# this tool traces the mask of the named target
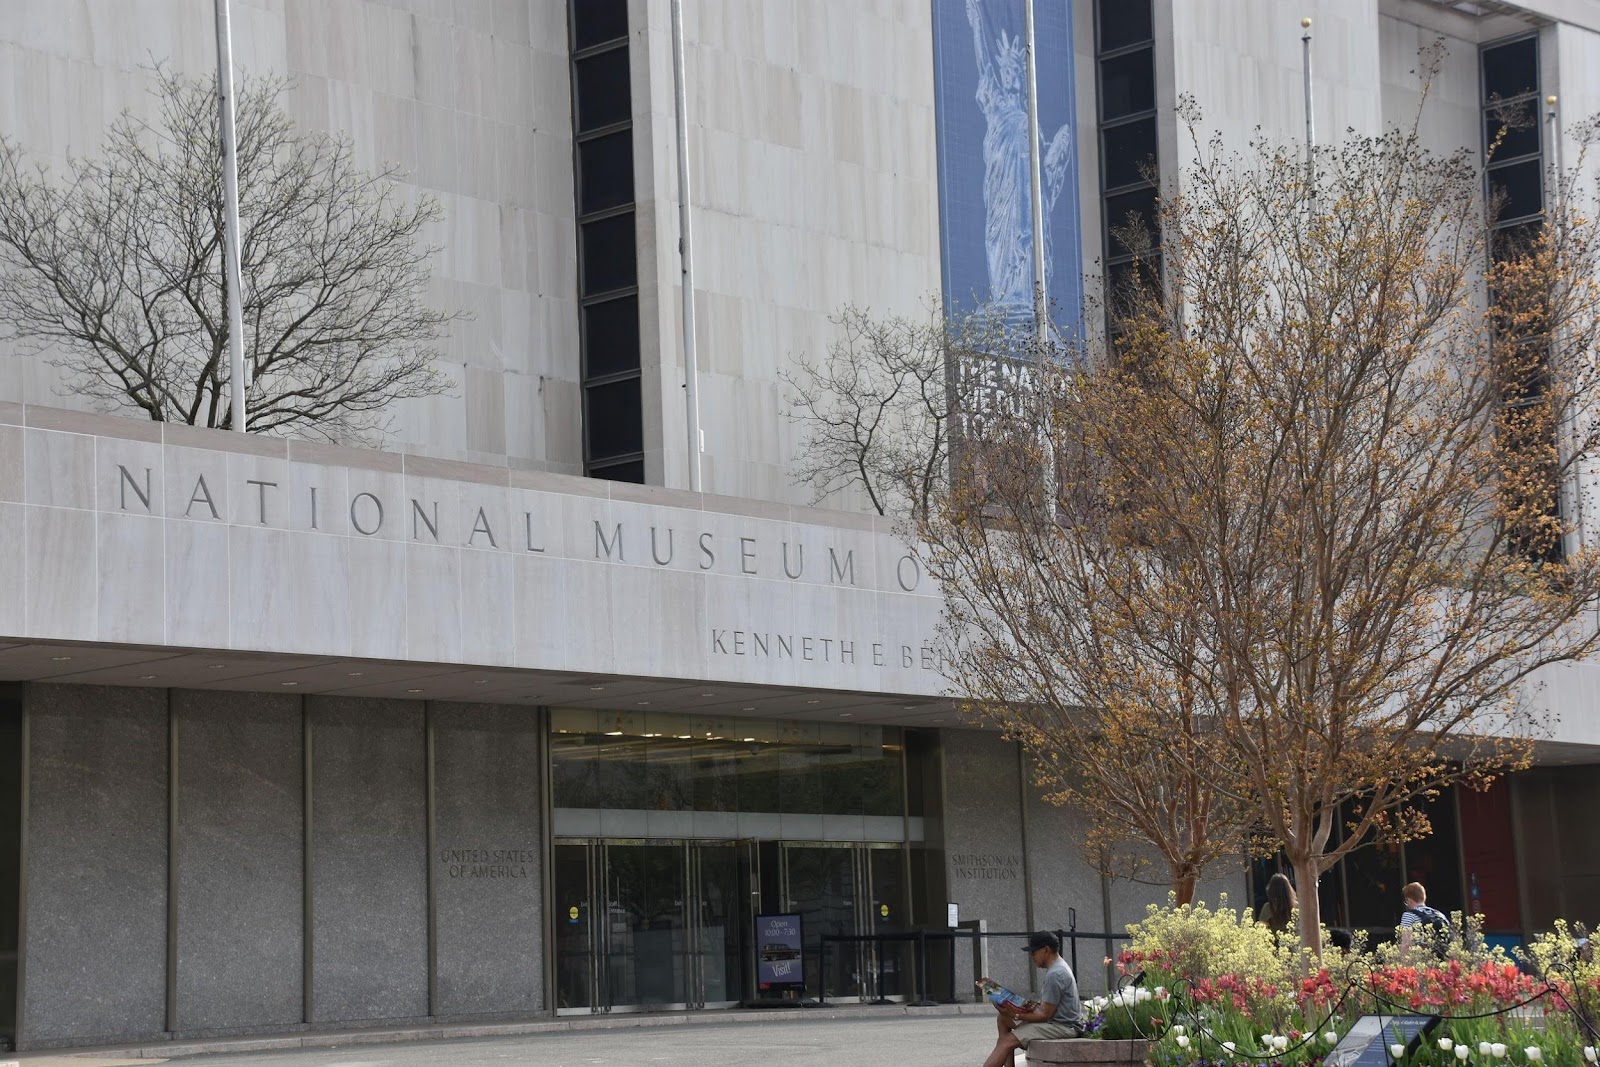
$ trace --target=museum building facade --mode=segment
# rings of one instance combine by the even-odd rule
[[[46,352],[0,341],[0,1033],[21,1049],[643,1010],[718,1008],[796,993],[852,1000],[968,997],[974,971],[1025,987],[1027,962],[1002,938],[989,959],[941,947],[925,976],[908,941],[822,941],[949,929],[1119,931],[1165,888],[1102,877],[1081,856],[1082,818],[1043,799],[1017,745],[962,721],[948,682],[939,593],[893,525],[848,487],[814,506],[785,375],[838,339],[841,307],[920,315],[931,296],[1026,317],[1032,231],[1015,226],[1016,157],[985,156],[1018,116],[1022,0],[684,0],[701,422],[695,435],[685,403],[670,4],[665,0],[344,0],[326,5],[234,0],[240,69],[290,76],[284,103],[302,128],[347,133],[363,162],[396,161],[443,209],[432,298],[461,311],[439,356],[452,391],[394,405],[382,449],[233,433],[97,412]],[[1035,0],[1048,292],[1061,315],[1092,305],[1097,276],[1135,269],[1103,222],[1145,212],[1185,158],[1173,105],[1193,91],[1223,137],[1300,136],[1301,14],[1313,17],[1318,129],[1372,131],[1409,115],[1417,47],[1441,35],[1450,48],[1427,137],[1443,147],[1479,146],[1490,102],[1559,94],[1569,115],[1600,111],[1600,14],[1576,1],[1309,0],[1289,17],[1278,0]],[[1559,715],[1534,768],[1482,793],[1441,796],[1430,840],[1363,852],[1328,875],[1322,898],[1330,925],[1392,925],[1400,884],[1420,877],[1440,907],[1476,906],[1507,940],[1600,906],[1594,767],[1600,760],[1600,689],[1589,667],[1550,672],[1529,698]],[[88,152],[121,109],[149,115],[150,56],[191,74],[212,69],[212,25],[178,1],[72,8],[38,0],[0,26],[0,132],[55,167]],[[1491,174],[1534,218],[1561,128],[1548,126]],[[1270,867],[1240,861],[1201,890],[1247,905]],[[1082,987],[1103,988],[1106,941],[1076,945]],[[704,492],[688,490],[688,442],[698,436]]]
[[[651,1008],[728,1006],[784,992],[759,982],[756,917],[773,912],[801,916],[803,990],[848,999],[914,994],[907,946],[835,945],[824,969],[820,937],[941,928],[954,912],[1008,930],[1067,923],[1067,900],[1091,930],[1103,926],[1101,884],[1076,858],[1069,816],[1024,790],[1017,750],[989,734],[961,732],[940,671],[939,598],[906,548],[877,520],[858,515],[17,405],[0,405],[0,531],[15,548],[0,566],[0,671],[28,680],[5,689],[3,802],[5,911],[16,918],[15,1023],[19,1048],[153,1038]],[[948,949],[938,986],[952,994]]]

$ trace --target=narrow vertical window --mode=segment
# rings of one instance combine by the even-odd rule
[[[1096,0],[1096,57],[1100,170],[1099,190],[1103,233],[1103,262],[1108,333],[1114,335],[1117,312],[1132,291],[1159,282],[1161,264],[1158,246],[1157,177],[1158,162],[1153,17],[1151,0]]]
[[[591,477],[642,483],[644,478],[633,153],[632,93],[626,0],[569,0],[577,240],[580,359],[585,473]]]
[[[1481,100],[1486,192],[1493,220],[1489,253],[1497,261],[1521,255],[1544,228],[1546,167],[1540,94],[1538,35],[1528,35],[1484,46],[1480,51]],[[1557,563],[1564,558],[1561,490],[1556,429],[1546,407],[1550,338],[1537,333],[1511,337],[1503,333],[1495,339],[1502,408],[1499,431],[1503,444],[1522,473],[1516,480],[1515,520],[1508,532],[1508,550],[1537,563]]]

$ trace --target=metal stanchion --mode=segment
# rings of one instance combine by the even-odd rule
[[[913,1002],[908,1006],[925,1007],[937,1006],[937,1002],[928,997],[927,974],[927,939],[925,930],[919,930],[917,934],[918,954],[918,1000]]]
[[[883,985],[883,961],[885,942],[881,938],[872,944],[872,950],[875,956],[876,996],[870,1003],[880,1005],[891,1003],[884,994]]]
[[[1079,973],[1078,964],[1075,908],[1068,907],[1068,927],[1071,940],[1070,955],[1071,967],[1075,981]]]

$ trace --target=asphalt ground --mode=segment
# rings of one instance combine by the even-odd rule
[[[796,1067],[859,1067],[906,1064],[921,1067],[976,1067],[992,1048],[995,1032],[992,1017],[975,1013],[956,1016],[906,1016],[835,1019],[776,1018],[728,1024],[689,1024],[563,1031],[495,1037],[462,1038],[262,1051],[218,1052],[171,1059],[45,1054],[19,1056],[22,1067],[119,1067],[167,1062],[184,1067],[487,1067],[632,1067],[733,1067],[774,1064]]]

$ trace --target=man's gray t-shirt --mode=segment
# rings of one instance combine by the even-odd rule
[[[1081,1028],[1084,1020],[1074,975],[1064,960],[1059,957],[1045,972],[1040,999],[1042,1003],[1056,1004],[1056,1010],[1050,1021]]]

